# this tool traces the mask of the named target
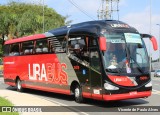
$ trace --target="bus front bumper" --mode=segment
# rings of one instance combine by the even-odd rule
[[[138,98],[143,98],[151,96],[151,91],[145,91],[143,92],[133,92],[121,94],[117,94],[103,95],[103,100],[108,101],[121,100],[131,99]]]

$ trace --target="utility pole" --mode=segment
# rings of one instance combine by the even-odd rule
[[[45,32],[45,28],[44,19],[44,0],[43,1],[43,34]]]
[[[150,0],[150,20],[149,18],[150,22],[150,26],[149,31],[150,29],[150,36],[152,32],[152,0]],[[152,70],[152,54],[151,49],[151,45],[150,43],[149,47],[150,61],[150,73]]]
[[[104,19],[111,19],[111,11],[109,7],[110,3],[110,0],[106,0],[106,8],[104,14]]]
[[[98,12],[98,19],[113,19],[113,13],[116,12],[117,12],[118,18],[119,21],[119,0],[101,0],[102,3],[101,8],[102,9],[98,9],[97,14]]]

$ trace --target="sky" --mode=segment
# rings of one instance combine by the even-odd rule
[[[160,0],[120,0],[119,4],[119,20],[123,21],[136,28],[140,33],[144,33],[151,34],[157,38],[157,41],[159,45],[160,37],[160,26],[159,26],[155,24],[160,24],[160,9],[159,4],[160,6]],[[15,1],[22,2],[27,2],[43,4],[43,1],[44,1],[44,4],[51,8],[55,9],[58,13],[64,16],[69,16],[68,20],[72,20],[73,21],[72,24],[86,21],[97,20],[97,11],[100,7],[101,8],[102,3],[101,0],[13,0]],[[160,50],[156,51],[154,51],[149,41],[149,40],[146,39],[145,41],[148,51],[150,51],[153,57],[153,59],[157,59],[160,53]],[[0,4],[5,4],[9,2],[10,1],[14,1],[12,0],[0,0]],[[117,20],[118,18],[118,17],[117,13],[113,13],[113,15],[112,19]],[[74,5],[70,3],[73,2],[78,6],[78,8],[74,6]],[[151,47],[149,47],[147,46],[151,46]],[[151,10],[151,14],[150,12]],[[150,20],[151,18],[151,22]]]

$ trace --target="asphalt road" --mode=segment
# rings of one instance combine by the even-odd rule
[[[138,99],[127,100],[111,102],[106,102],[98,101],[94,100],[86,99],[85,103],[79,104],[74,101],[73,97],[70,96],[53,93],[46,92],[34,90],[28,89],[26,89],[24,93],[27,93],[31,95],[38,96],[42,98],[51,101],[49,102],[57,103],[62,106],[67,106],[72,109],[70,110],[76,111],[78,112],[83,110],[84,111],[79,114],[92,115],[101,115],[108,114],[108,113],[112,115],[118,114],[123,115],[128,115],[128,114],[128,112],[106,112],[108,111],[117,110],[125,108],[133,109],[135,107],[136,109],[140,107],[144,108],[145,110],[145,107],[150,106],[150,107],[155,106],[159,108],[160,108],[160,77],[158,78],[156,78],[152,77],[153,90],[152,94],[153,95],[148,98]],[[17,90],[13,87],[10,87],[4,84],[3,79],[4,78],[0,77],[0,90],[2,89],[15,91]],[[132,115],[142,114],[143,115],[159,115],[160,112],[155,112],[151,111],[153,112],[139,112],[141,113],[134,112],[130,112],[129,114]],[[154,107],[153,108],[154,110]],[[100,113],[97,113],[98,112]]]

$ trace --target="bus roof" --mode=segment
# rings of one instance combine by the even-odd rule
[[[19,38],[11,40],[6,41],[5,44],[9,44],[21,42],[32,40],[43,38],[49,37],[52,36],[60,36],[65,35],[68,33],[68,29],[70,33],[71,32],[75,30],[77,31],[78,30],[85,29],[85,31],[87,30],[92,33],[96,33],[94,34],[98,35],[100,34],[96,32],[98,32],[98,28],[104,28],[116,30],[116,29],[121,30],[125,30],[125,29],[127,30],[136,32],[137,30],[134,28],[125,23],[118,20],[99,20],[97,21],[92,21],[84,22],[76,24],[74,24],[70,26],[65,26],[58,28],[50,30],[48,32],[41,34],[37,34],[29,36]],[[97,28],[96,30],[92,28]]]
[[[9,44],[21,42],[32,40],[33,40],[41,38],[45,38],[47,36],[44,34],[34,34],[36,35],[32,35],[23,37],[10,40],[6,41],[5,44]]]
[[[97,20],[95,21],[89,21],[76,24],[71,25],[69,26],[65,26],[58,28],[50,30],[47,32],[54,34],[56,36],[62,35],[66,35],[68,31],[68,30],[72,30],[70,32],[75,29],[85,29],[93,32],[94,34],[95,32],[96,31],[92,31],[93,26],[94,27],[97,28],[97,33],[99,28],[103,28],[115,30],[129,30],[134,32],[138,31],[136,29],[121,21],[117,20]]]

